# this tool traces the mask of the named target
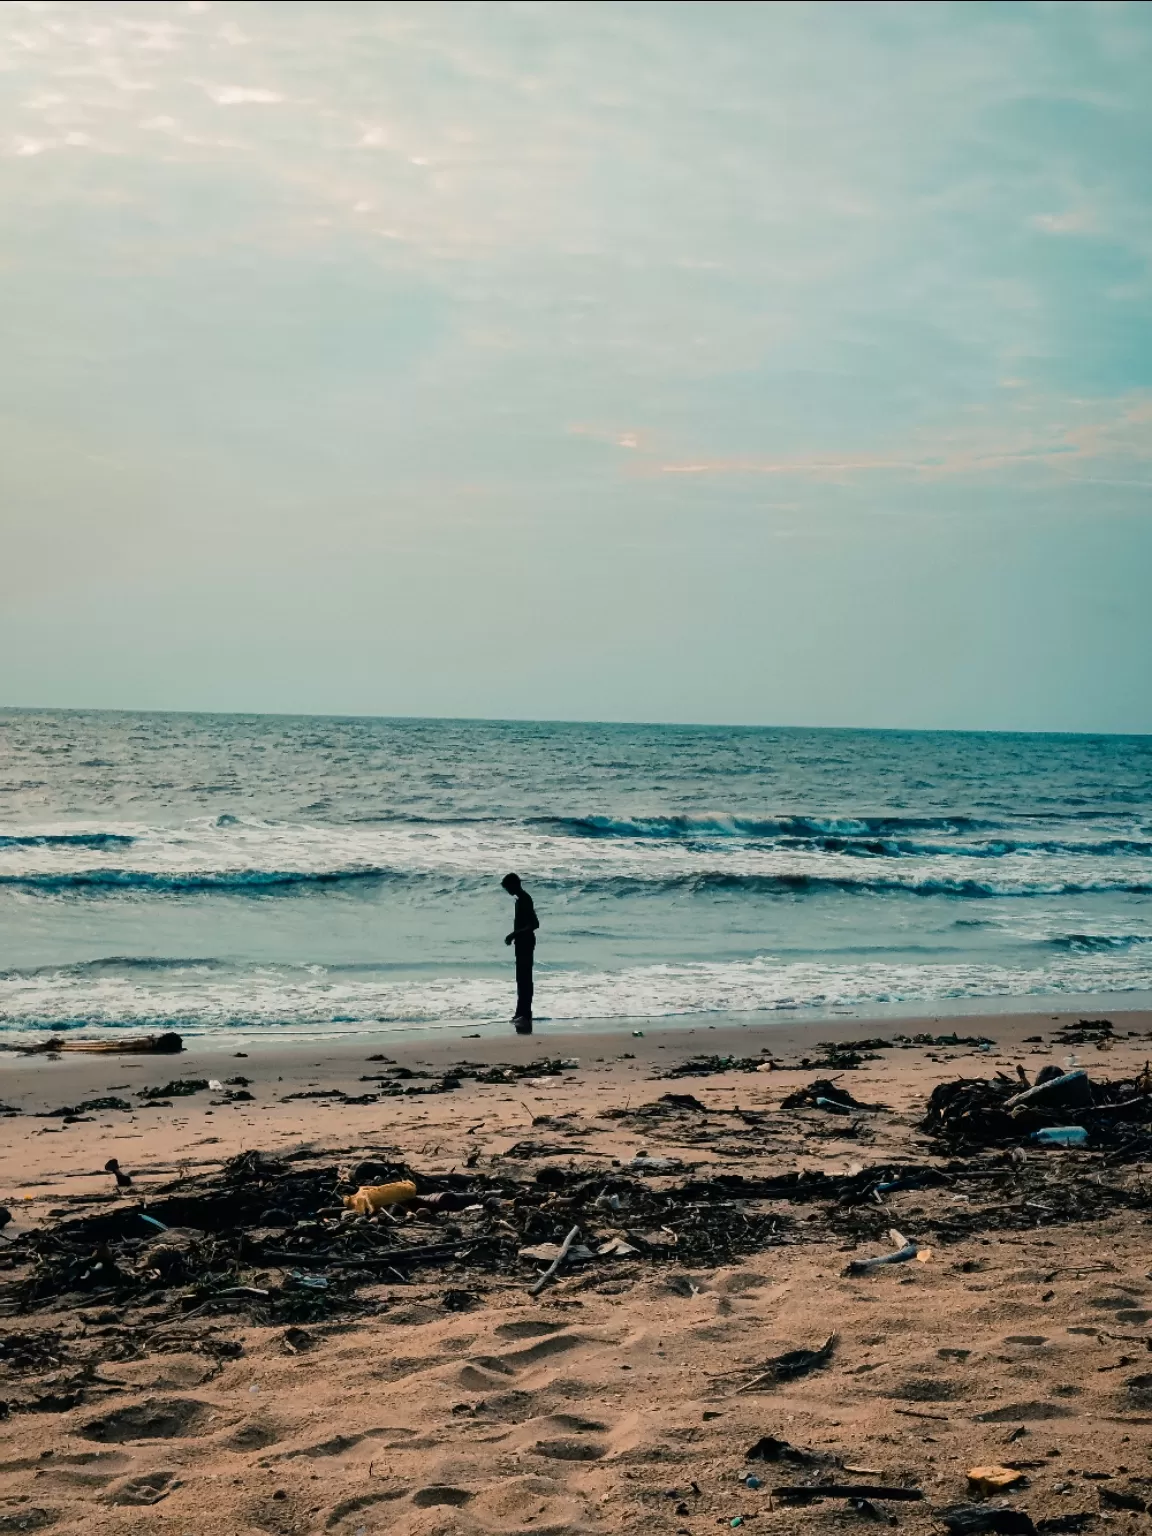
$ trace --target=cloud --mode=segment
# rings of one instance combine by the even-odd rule
[[[853,457],[819,454],[783,460],[759,459],[753,456],[698,461],[652,463],[649,473],[692,476],[771,476],[843,483],[878,474],[900,475],[926,481],[984,476],[1009,471],[1038,470],[1064,478],[1094,480],[1101,468],[1152,463],[1152,395],[1135,395],[1123,399],[1089,402],[1077,401],[1028,400],[1017,406],[1010,417],[927,431],[894,452]]]
[[[1059,214],[1044,213],[1035,215],[1030,223],[1047,234],[1082,234],[1091,232],[1095,227],[1095,221],[1091,214],[1085,211],[1069,211]]]
[[[241,104],[280,104],[286,99],[281,93],[264,88],[217,85],[205,83],[202,88],[207,96],[219,105],[227,106]]]

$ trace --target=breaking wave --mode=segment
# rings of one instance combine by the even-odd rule
[[[107,832],[82,832],[78,833],[33,833],[0,835],[0,848],[43,848],[103,850],[129,846],[137,839],[126,834]]]

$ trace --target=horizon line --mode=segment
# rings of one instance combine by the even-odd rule
[[[781,723],[702,722],[696,721],[571,718],[524,716],[418,715],[347,712],[328,713],[307,711],[174,708],[131,708],[111,706],[0,705],[0,716],[22,714],[51,714],[202,717],[241,719],[349,721],[373,721],[404,724],[533,725],[758,732],[783,731],[855,734],[942,735],[969,735],[1152,740],[1152,731],[1122,730],[1029,729],[997,727],[805,725]]]

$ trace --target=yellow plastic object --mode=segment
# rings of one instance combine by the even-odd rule
[[[417,1190],[413,1181],[398,1181],[387,1184],[374,1186],[362,1186],[355,1194],[345,1196],[343,1202],[346,1207],[363,1215],[371,1215],[384,1208],[409,1202],[416,1198]]]
[[[1020,1485],[1026,1481],[1024,1474],[1019,1470],[997,1465],[972,1468],[967,1474],[970,1493],[985,1497],[1002,1493]]]

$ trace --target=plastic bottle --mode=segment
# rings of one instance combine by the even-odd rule
[[[1089,1134],[1083,1127],[1073,1126],[1041,1129],[1033,1133],[1031,1139],[1040,1145],[1055,1146],[1082,1146],[1086,1144]]]

